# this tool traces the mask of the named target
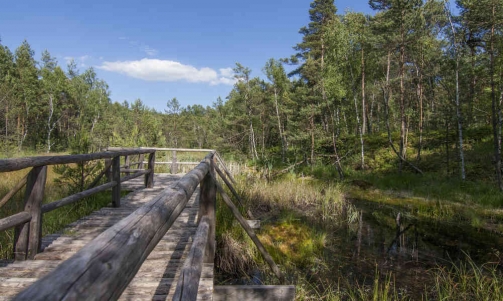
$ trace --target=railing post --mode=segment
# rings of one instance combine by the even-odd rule
[[[116,181],[116,185],[112,187],[112,203],[113,207],[120,207],[121,188],[120,177],[120,156],[117,156],[112,159],[112,181]]]
[[[33,259],[39,249],[41,244],[42,222],[41,206],[43,201],[47,172],[47,166],[41,166],[32,168],[28,175],[24,200],[24,211],[28,212],[31,216],[31,221],[15,228],[15,232],[14,251],[16,260],[20,260]]]
[[[107,182],[113,181],[111,180],[112,164],[111,159],[105,159],[105,166],[110,166],[105,172],[105,176],[107,180]]]
[[[146,174],[145,175],[145,187],[150,188],[152,188],[154,183],[154,178],[155,158],[155,153],[157,152],[153,151],[155,152],[150,153],[148,159],[148,167],[146,168],[150,169],[150,172]]]
[[[144,167],[143,160],[144,162],[144,154],[139,154],[139,161],[140,163],[138,165],[138,169],[143,169]]]
[[[177,152],[176,151],[172,151],[172,156],[173,154],[172,161],[171,170],[171,174],[177,174],[178,172],[177,156]]]
[[[199,203],[198,223],[203,216],[209,216],[209,225],[208,238],[204,258],[204,263],[213,263],[215,254],[215,222],[216,218],[215,214],[216,204],[216,193],[217,189],[216,184],[213,179],[215,178],[214,159],[214,154],[210,159],[206,158],[206,162],[211,165],[209,171],[204,177],[200,184],[200,196]]]
[[[130,169],[130,158],[127,154],[125,157],[125,167],[126,169]],[[126,177],[127,176],[131,174],[128,172],[125,173]]]

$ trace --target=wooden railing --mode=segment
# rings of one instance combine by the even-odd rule
[[[3,204],[25,185],[24,204],[24,210],[16,214],[0,219],[0,231],[15,227],[14,244],[14,259],[19,260],[33,259],[40,249],[41,245],[42,221],[42,215],[63,206],[71,204],[97,193],[111,189],[112,193],[111,203],[115,207],[120,207],[121,187],[120,183],[140,176],[145,175],[145,183],[146,187],[152,187],[153,183],[155,159],[155,149],[144,149],[112,151],[88,154],[56,156],[45,156],[0,160],[0,172],[9,172],[32,167],[29,173],[1,200]],[[78,163],[102,159],[106,160],[105,168],[93,183],[86,190],[47,204],[42,204],[47,174],[47,166],[52,165]],[[144,170],[139,170],[131,175],[121,178],[120,173],[120,156],[130,156],[136,154],[148,154],[148,167]],[[107,183],[94,187],[104,174],[108,173],[111,169],[111,174]]]
[[[217,190],[222,196],[224,202],[229,208],[256,245],[264,258],[278,278],[283,279],[280,271],[251,228],[216,179],[217,174],[221,177],[239,202],[239,197],[232,187],[234,180],[216,151],[211,151],[197,166],[184,176],[173,187],[167,187],[151,201],[106,230],[50,273],[30,286],[15,297],[15,300],[78,300],[82,299],[105,300],[113,300],[119,298],[150,253],[169,229],[186,206],[196,187],[200,184],[198,223],[198,227],[188,256],[181,271],[173,300],[196,300],[203,263],[213,263],[215,255],[215,206]],[[145,174],[145,182],[147,186],[152,185],[155,164],[156,152],[165,151],[201,151],[202,150],[139,148],[141,149],[111,149],[107,152],[87,155],[48,157],[38,157],[23,159],[0,160],[0,172],[32,167],[27,179],[26,202],[25,211],[0,220],[0,231],[8,226],[27,227],[30,234],[34,228],[38,236],[24,240],[30,247],[16,244],[17,252],[26,251],[27,256],[19,258],[32,258],[38,249],[36,244],[40,244],[41,215],[44,211],[41,202],[47,165],[80,162],[99,159],[111,159],[112,174],[110,182],[85,191],[81,193],[89,194],[109,188],[116,189],[120,195],[120,168],[120,156],[127,156],[149,154],[148,169],[137,171],[130,167],[135,164],[139,167],[144,163],[142,159],[132,163],[125,159],[124,172],[136,172],[126,178]],[[64,205],[83,198],[77,194],[53,203]],[[120,206],[120,201],[114,201],[115,206]],[[53,210],[59,206],[49,204]],[[31,225],[35,219],[37,225]]]
[[[150,253],[165,234],[185,207],[197,186],[201,183],[200,208],[199,217],[200,221],[196,236],[200,238],[193,244],[192,249],[205,245],[202,251],[202,257],[196,260],[204,260],[212,262],[214,257],[215,243],[214,233],[215,225],[215,202],[216,186],[212,177],[209,173],[212,166],[213,153],[209,153],[198,166],[180,179],[177,184],[164,190],[152,201],[138,209],[107,230],[102,233],[73,256],[64,262],[48,275],[36,282],[27,289],[16,296],[15,300],[56,300],[67,299],[74,300],[85,298],[97,300],[113,300],[119,297],[132,279]],[[191,275],[198,285],[201,271],[195,269]],[[191,292],[188,288],[183,293]],[[191,254],[198,253],[191,250]],[[83,292],[88,292],[85,297]]]

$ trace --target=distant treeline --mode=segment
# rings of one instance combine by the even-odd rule
[[[370,0],[369,4],[376,12],[375,17],[353,12],[339,14],[332,0],[314,0],[309,10],[310,23],[300,29],[301,42],[293,47],[296,52],[291,58],[271,59],[263,67],[264,79],[250,76],[251,70],[239,64],[234,68],[236,84],[224,102],[220,97],[210,108],[198,105],[181,108],[176,99],[167,100],[166,112],[156,112],[137,100],[132,103],[111,103],[107,83],[97,78],[92,68],[80,73],[72,62],[64,72],[46,50],[38,63],[27,41],[12,53],[5,45],[0,48],[0,120],[2,145],[6,149],[66,150],[74,145],[90,149],[98,149],[109,145],[132,146],[142,145],[180,147],[199,147],[238,151],[252,159],[264,159],[273,155],[286,161],[293,153],[303,155],[314,164],[319,154],[329,152],[342,177],[344,163],[339,153],[342,136],[355,135],[361,140],[357,149],[361,167],[365,169],[365,140],[368,135],[379,134],[388,135],[390,145],[396,155],[399,169],[420,162],[424,134],[433,131],[457,131],[456,148],[461,178],[465,177],[463,129],[490,125],[493,129],[494,163],[496,177],[501,187],[501,107],[503,99],[503,0],[457,1],[460,16],[451,15],[448,1],[432,0]],[[285,73],[284,64],[296,66],[290,74]],[[411,143],[411,134],[418,138]]]

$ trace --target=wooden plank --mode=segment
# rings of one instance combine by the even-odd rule
[[[104,232],[69,259],[62,263],[52,272],[38,281],[16,296],[14,300],[58,300],[64,298],[68,300],[81,299],[106,300],[118,298],[124,290],[154,248],[175,221],[199,183],[209,170],[208,164],[204,161],[186,175],[176,184],[164,190],[156,197]],[[83,292],[94,292],[91,294],[83,294]]]
[[[232,183],[234,183],[235,184],[236,182],[233,177],[229,170],[227,168],[225,164],[225,163],[217,151],[216,153],[216,157],[219,162],[222,166],[225,172],[230,179],[231,179]]]
[[[15,248],[14,253],[16,260],[20,260],[33,259],[37,253],[41,245],[42,219],[41,205],[43,200],[47,173],[47,166],[41,166],[39,167],[35,167],[29,172],[27,180],[24,203],[25,203],[24,211],[30,214],[31,216],[30,222],[21,226],[17,226],[15,232]]]
[[[143,169],[144,167],[144,154],[139,154],[139,158],[138,167],[139,169]]]
[[[248,224],[251,227],[249,228],[256,229],[260,229],[261,226],[260,221],[261,220],[246,220]]]
[[[173,300],[196,300],[198,291],[199,283],[203,266],[204,256],[209,234],[211,219],[209,216],[204,216],[200,221],[191,249],[182,269],[180,276],[178,280]]]
[[[120,163],[120,156],[117,156],[112,159],[112,181],[116,183],[116,184],[112,189],[112,201],[113,207],[120,207],[121,190]]]
[[[0,201],[0,208],[14,195],[25,185],[27,180],[28,174],[27,174],[16,184],[14,188],[9,191]]]
[[[177,165],[197,165],[200,163],[198,162],[182,162],[176,161]],[[157,162],[156,160],[156,165],[171,165],[174,163],[172,162]]]
[[[200,186],[199,203],[199,207],[198,220],[205,216],[209,216],[210,222],[209,220],[210,225],[208,242],[206,246],[205,257],[205,263],[210,263],[214,262],[215,253],[216,247],[215,232],[216,214],[215,210],[216,206],[216,186],[214,174],[214,163],[213,159],[205,158],[210,168],[209,172],[205,176]]]
[[[149,174],[151,170],[149,169],[145,170],[142,170],[135,173],[131,175],[127,176],[121,178],[121,183],[127,181],[128,181],[135,178],[140,177],[140,176]]]
[[[22,212],[0,219],[0,231],[1,231],[29,222],[31,219],[31,214],[27,212],[23,211]]]
[[[97,153],[72,155],[48,156],[41,156],[21,158],[4,159],[0,160],[0,172],[12,171],[24,169],[30,167],[61,164],[77,163],[82,162],[101,159],[112,158],[118,156],[137,154],[154,152],[156,150],[150,149],[133,149],[135,150],[115,151],[101,152]]]
[[[295,285],[257,285],[259,286],[251,285],[224,285],[222,286],[214,286],[213,291],[213,301],[247,300],[248,301],[290,301],[295,300]]]
[[[147,170],[149,170],[149,173],[145,175],[144,183],[146,188],[152,188],[154,184],[154,178],[155,158],[155,152],[151,153],[150,152],[148,159],[148,163]]]
[[[42,206],[42,213],[46,213],[66,205],[74,203],[84,198],[89,196],[109,189],[114,187],[117,183],[114,181],[107,183],[75,194],[64,198],[60,200],[49,203]]]
[[[137,172],[144,171],[144,169],[127,169],[121,168],[120,172],[122,173],[126,173],[126,175],[128,175],[132,172]]]
[[[260,241],[253,230],[248,224],[237,208],[218,182],[215,180],[216,185],[218,190],[222,197],[224,201],[231,211],[235,217],[241,225],[257,247],[265,261],[267,262],[273,272],[282,283],[284,278],[281,272],[270,255]]]
[[[174,149],[172,152],[172,158],[171,167],[171,171],[170,169],[171,174],[177,174],[178,172],[177,157],[177,153]]]

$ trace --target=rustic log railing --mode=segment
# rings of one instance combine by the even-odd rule
[[[120,207],[121,187],[120,183],[140,176],[145,175],[145,183],[146,187],[152,187],[153,183],[155,156],[155,149],[136,149],[112,151],[88,154],[56,156],[45,156],[0,160],[0,172],[9,172],[28,168],[32,168],[25,178],[18,183],[2,200],[2,205],[6,202],[25,185],[24,208],[22,212],[0,219],[0,231],[15,227],[14,244],[14,259],[19,260],[33,259],[40,249],[41,245],[42,223],[42,214],[76,202],[91,195],[107,190],[112,189],[112,203],[114,207]],[[86,190],[47,204],[42,204],[47,174],[47,165],[78,163],[102,159],[111,160],[105,165],[105,169],[91,185]],[[135,174],[120,178],[120,156],[130,156],[136,154],[149,154],[148,166],[147,170],[137,171]],[[112,173],[109,182],[95,187],[101,178],[111,167]]]
[[[213,263],[215,255],[215,226],[216,197],[217,191],[221,194],[225,203],[251,238],[274,273],[279,279],[283,279],[280,270],[217,180],[218,174],[234,195],[239,198],[230,181],[235,181],[216,151],[209,150],[209,154],[192,170],[171,187],[167,187],[152,200],[103,232],[74,255],[44,277],[40,279],[16,296],[14,300],[91,300],[113,300],[118,299],[134,277],[147,257],[170,228],[186,206],[197,186],[200,185],[198,222],[198,227],[190,250],[179,277],[173,300],[196,300],[203,263]],[[25,211],[0,220],[0,230],[15,226],[20,228],[16,232],[16,259],[32,259],[40,246],[41,217],[44,213],[74,202],[94,193],[112,188],[113,206],[120,206],[120,182],[145,174],[145,185],[152,188],[155,163],[156,151],[168,151],[173,153],[172,169],[177,164],[176,151],[208,151],[202,150],[143,148],[137,149],[111,148],[108,152],[86,155],[30,158],[20,159],[0,160],[0,172],[32,167],[26,182]],[[110,159],[100,177],[105,174],[110,179],[108,183],[94,187],[52,203],[41,205],[47,169],[47,165],[80,162],[97,159]],[[147,170],[140,169],[144,162],[140,156],[139,162],[130,163],[130,156],[149,154]],[[219,290],[221,298],[228,299],[227,294],[236,294],[232,287]],[[295,291],[295,287],[289,286],[285,295],[290,297],[280,300],[292,300],[291,296]],[[276,290],[267,289],[263,296],[277,294]],[[120,156],[129,156],[124,165],[120,166]],[[130,173],[124,177],[120,177],[120,172]],[[130,168],[136,164],[138,168]]]
[[[213,246],[198,249],[209,255],[208,250],[214,249],[214,236],[210,237],[215,220],[214,214],[215,200],[211,195],[215,196],[216,186],[209,174],[214,153],[210,153],[198,166],[180,179],[173,187],[169,187],[164,190],[154,199],[102,233],[73,256],[61,264],[53,271],[16,296],[15,300],[59,300],[64,299],[75,300],[79,299],[110,300],[118,299],[150,253],[168,230],[185,207],[197,186],[201,183],[201,188],[208,197],[200,197],[200,210],[205,212],[196,234],[197,239],[194,248],[203,244]],[[192,283],[198,283],[201,271],[197,268],[191,275]],[[193,294],[188,288],[182,292]],[[189,283],[181,283],[181,287],[186,287]],[[90,294],[83,294],[83,292],[93,292]],[[196,263],[201,260],[196,258]]]

